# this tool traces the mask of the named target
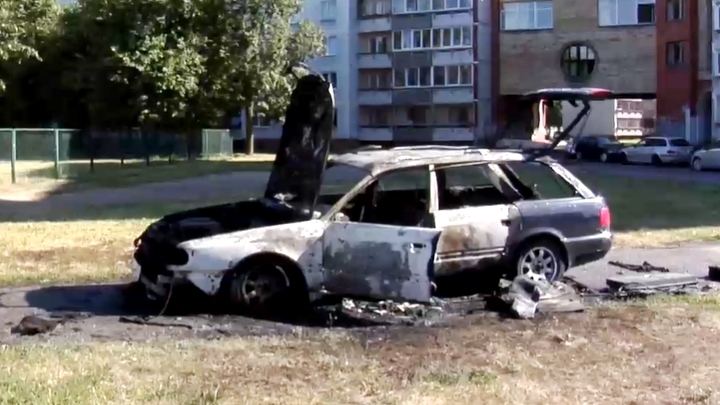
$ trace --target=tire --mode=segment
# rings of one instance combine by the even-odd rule
[[[651,161],[652,165],[657,166],[661,166],[664,164],[659,156],[659,155],[656,154],[652,156]]]
[[[702,169],[701,159],[699,158],[694,158],[691,163],[691,166],[692,170],[700,172]]]
[[[620,162],[625,165],[628,165],[629,163],[626,153],[622,153],[620,156]]]
[[[537,238],[524,243],[518,248],[513,265],[515,270],[514,274],[518,275],[527,274],[530,270],[543,274],[548,281],[552,282],[560,280],[567,269],[567,260],[559,243],[549,238]],[[536,266],[542,266],[542,269]],[[546,262],[550,259],[550,263]]]
[[[602,152],[599,157],[600,162],[605,163],[609,162],[608,161],[608,156],[606,152]]]
[[[228,273],[223,283],[222,295],[232,312],[263,316],[268,315],[290,314],[304,307],[306,302],[303,298],[307,297],[307,291],[298,282],[294,282],[283,265],[267,259],[251,260],[232,272]]]
[[[576,160],[580,161],[584,159],[583,158],[582,152],[577,151],[575,154],[575,156]]]

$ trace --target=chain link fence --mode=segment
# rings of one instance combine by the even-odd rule
[[[223,158],[233,157],[233,134],[231,130],[223,129],[206,129],[195,133],[181,134],[164,131],[150,131],[135,129],[123,131],[94,131],[60,128],[56,129],[0,128],[0,183],[16,183],[20,180],[53,178],[59,179],[75,175],[79,171],[96,172],[110,166],[171,164],[179,160],[205,160]]]

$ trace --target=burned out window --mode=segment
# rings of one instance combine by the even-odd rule
[[[436,170],[438,185],[438,204],[440,210],[448,210],[481,206],[487,206],[507,204],[512,202],[500,188],[500,184],[494,184],[490,177],[487,165],[468,166],[444,168]],[[500,181],[495,175],[495,180]]]
[[[504,165],[512,170],[525,185],[534,190],[536,196],[543,199],[550,199],[571,198],[577,196],[576,189],[556,173],[548,165],[537,162],[511,162]]]
[[[429,175],[427,167],[415,168],[408,170],[404,170],[392,172],[381,175],[378,181],[378,191],[395,190],[427,190],[429,187]]]

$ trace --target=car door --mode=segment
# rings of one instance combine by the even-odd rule
[[[716,169],[720,168],[720,143],[712,144],[705,154],[703,155],[702,160],[702,164],[703,168],[707,168]]]
[[[439,168],[435,170],[438,193],[437,209],[432,214],[433,224],[442,230],[437,249],[436,274],[441,275],[448,275],[470,269],[480,270],[493,264],[502,257],[510,234],[520,227],[518,210],[512,203],[513,199],[506,194],[514,191],[510,186],[503,187],[504,180],[497,175],[501,171],[494,172],[488,164]]]
[[[640,142],[625,149],[623,151],[627,157],[627,160],[630,162],[637,163],[642,161],[642,155],[643,151],[646,147],[647,140],[641,140]]]
[[[646,140],[646,145],[643,151],[642,156],[642,163],[652,163],[652,157],[655,155],[661,156],[666,154],[668,144],[666,139],[662,138],[650,138]]]
[[[331,294],[364,298],[429,303],[432,296],[433,267],[438,239],[442,230],[424,226],[429,215],[429,203],[431,194],[429,168],[425,167],[416,171],[396,172],[397,176],[383,176],[366,188],[373,198],[367,198],[368,210],[383,210],[383,215],[365,214],[354,222],[334,220],[330,222],[322,237],[322,261],[324,288]],[[424,194],[425,202],[409,196],[414,191]],[[419,177],[412,174],[419,174],[422,184],[411,184]],[[387,215],[390,210],[397,210],[397,215]],[[404,209],[414,212],[399,213]],[[383,200],[383,193],[390,197]],[[403,191],[410,193],[404,196]]]

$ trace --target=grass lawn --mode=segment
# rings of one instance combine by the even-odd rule
[[[147,183],[171,181],[235,171],[269,171],[275,155],[267,154],[257,154],[252,156],[240,155],[225,159],[218,158],[190,161],[177,159],[170,163],[166,160],[153,160],[149,167],[144,160],[127,160],[121,165],[119,160],[100,160],[95,162],[94,171],[90,172],[90,161],[67,161],[60,164],[62,180],[55,180],[55,170],[52,162],[17,162],[17,185],[11,185],[11,168],[9,163],[0,163],[0,192],[16,190],[25,188],[46,189],[50,192],[68,192],[91,188],[111,188],[124,187]]]
[[[141,344],[109,343],[4,346],[0,348],[0,403],[24,405],[47,404],[298,404],[386,404],[411,405],[538,404],[717,404],[720,400],[716,377],[720,371],[719,334],[720,304],[714,297],[601,307],[584,313],[540,320],[503,322],[486,318],[467,319],[454,328],[399,330],[369,339],[339,331],[306,331],[290,337],[230,338],[213,341],[191,340]]]

